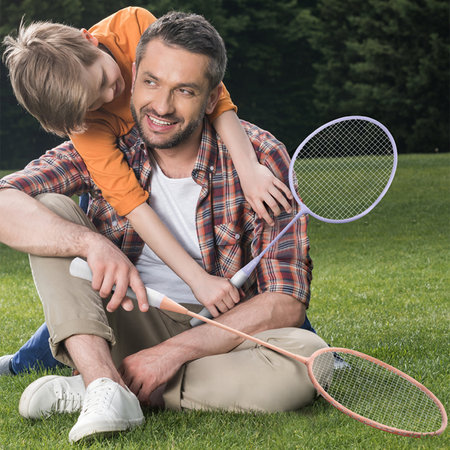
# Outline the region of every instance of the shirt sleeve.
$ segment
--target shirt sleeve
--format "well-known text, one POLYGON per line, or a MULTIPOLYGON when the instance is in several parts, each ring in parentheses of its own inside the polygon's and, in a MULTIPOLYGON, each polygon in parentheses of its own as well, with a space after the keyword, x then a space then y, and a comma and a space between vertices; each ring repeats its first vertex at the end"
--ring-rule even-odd
POLYGON ((76 195, 80 195, 86 192, 91 192, 94 188, 85 165, 82 159, 75 150, 70 142, 66 142, 55 148, 46 152, 43 156, 31 162, 22 170, 6 176, 0 180, 0 189, 14 188, 20 190, 33 197, 45 193, 57 193, 69 196, 76 195))
POLYGON ((232 110, 237 113, 237 108, 232 101, 229 93, 224 84, 222 82, 222 93, 216 106, 214 110, 208 117, 211 123, 212 123, 222 114, 227 111, 232 110))
POLYGON ((88 130, 84 133, 71 135, 72 142, 83 159, 92 178, 104 197, 117 212, 120 216, 125 216, 135 208, 146 201, 149 194, 141 187, 135 174, 126 161, 124 155, 117 146, 117 138, 119 131, 114 129, 114 116, 107 120, 100 120, 90 121, 88 130))
MULTIPOLYGON (((256 278, 258 286, 258 292, 275 292, 287 294, 292 296, 308 306, 310 299, 310 285, 312 277, 312 263, 309 253, 310 246, 307 232, 308 216, 302 215, 285 233, 262 258, 256 269, 256 278)), ((257 154, 261 163, 265 165, 281 180, 288 184, 288 176, 290 159, 284 146, 270 135, 257 143, 257 154)), ((290 214, 284 212, 277 217, 273 227, 268 226, 264 220, 257 220, 254 232, 254 237, 251 247, 252 258, 256 256, 270 244, 289 223, 298 212, 298 205, 294 200, 292 204, 293 210, 290 214)))

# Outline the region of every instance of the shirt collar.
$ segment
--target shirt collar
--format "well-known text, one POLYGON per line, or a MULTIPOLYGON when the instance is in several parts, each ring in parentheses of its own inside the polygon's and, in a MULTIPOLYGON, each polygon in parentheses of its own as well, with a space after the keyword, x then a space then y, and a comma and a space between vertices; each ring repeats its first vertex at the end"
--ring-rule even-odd
POLYGON ((206 173, 214 173, 216 166, 218 151, 217 136, 213 128, 208 119, 205 118, 203 122, 203 128, 199 151, 197 160, 194 166, 193 173, 194 177, 201 172, 206 173))

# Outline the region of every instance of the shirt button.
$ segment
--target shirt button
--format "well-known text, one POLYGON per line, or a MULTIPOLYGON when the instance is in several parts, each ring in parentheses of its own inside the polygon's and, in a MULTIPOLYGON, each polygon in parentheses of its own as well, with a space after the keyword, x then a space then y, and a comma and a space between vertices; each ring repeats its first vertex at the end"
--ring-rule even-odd
POLYGON ((210 166, 209 168, 212 173, 214 170, 214 166, 210 166))
POLYGON ((235 237, 236 241, 239 240, 240 236, 240 234, 238 233, 234 235, 236 236, 235 237))

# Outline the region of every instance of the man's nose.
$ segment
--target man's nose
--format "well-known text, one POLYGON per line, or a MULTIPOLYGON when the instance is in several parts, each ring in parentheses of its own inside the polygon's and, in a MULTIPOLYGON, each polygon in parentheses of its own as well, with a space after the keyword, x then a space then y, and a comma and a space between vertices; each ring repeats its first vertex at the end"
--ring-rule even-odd
POLYGON ((162 116, 173 113, 174 111, 174 107, 173 96, 171 92, 164 90, 160 90, 155 97, 152 106, 156 113, 162 116))

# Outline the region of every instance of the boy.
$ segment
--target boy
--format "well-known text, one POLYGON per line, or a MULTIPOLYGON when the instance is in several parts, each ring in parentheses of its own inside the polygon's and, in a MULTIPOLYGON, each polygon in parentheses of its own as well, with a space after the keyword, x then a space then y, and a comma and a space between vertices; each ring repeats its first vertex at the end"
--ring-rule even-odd
MULTIPOLYGON (((52 23, 35 23, 26 28, 22 25, 16 40, 8 36, 4 41, 7 47, 3 58, 10 71, 11 82, 18 101, 39 120, 43 128, 60 136, 69 135, 105 199, 113 206, 120 215, 126 216, 145 243, 181 278, 189 285, 198 301, 206 307, 214 317, 231 309, 239 300, 238 291, 225 279, 208 274, 177 242, 147 203, 148 193, 141 186, 116 145, 117 138, 128 133, 134 123, 129 107, 131 88, 131 70, 137 44, 141 35, 156 18, 144 8, 127 7, 106 18, 87 31, 52 23)), ((225 89, 218 105, 209 118, 229 149, 236 166, 246 197, 260 218, 273 223, 263 203, 270 207, 276 216, 280 213, 280 205, 290 212, 290 205, 286 198, 292 198, 289 189, 266 168, 258 163, 255 153, 235 113, 235 107, 225 89)), ((179 129, 182 133, 184 124, 170 116, 161 117, 153 110, 148 118, 162 135, 168 130, 179 129)), ((115 283, 115 279, 103 279, 101 272, 93 285, 105 297, 115 283)), ((145 296, 142 282, 130 281, 130 285, 141 299, 145 296)), ((196 95, 192 88, 184 86, 170 95, 185 96, 196 95)), ((124 296, 127 286, 116 286, 115 297, 124 296)))

